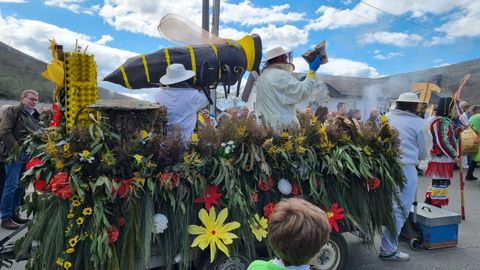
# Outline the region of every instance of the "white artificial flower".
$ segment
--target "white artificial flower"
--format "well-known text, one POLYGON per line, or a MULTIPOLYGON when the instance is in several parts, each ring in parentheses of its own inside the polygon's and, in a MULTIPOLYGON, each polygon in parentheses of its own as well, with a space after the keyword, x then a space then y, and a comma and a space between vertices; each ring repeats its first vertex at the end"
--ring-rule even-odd
POLYGON ((158 213, 154 215, 153 219, 154 223, 153 228, 153 232, 157 234, 162 233, 168 228, 168 220, 166 216, 162 214, 158 213))
POLYGON ((225 143, 221 143, 221 146, 224 147, 227 145, 225 143))
POLYGON ((229 145, 233 145, 234 143, 234 142, 230 140, 228 143, 229 145))
POLYGON ((279 180, 277 185, 280 192, 285 195, 290 195, 292 191, 292 187, 291 183, 287 180, 283 178, 279 180))

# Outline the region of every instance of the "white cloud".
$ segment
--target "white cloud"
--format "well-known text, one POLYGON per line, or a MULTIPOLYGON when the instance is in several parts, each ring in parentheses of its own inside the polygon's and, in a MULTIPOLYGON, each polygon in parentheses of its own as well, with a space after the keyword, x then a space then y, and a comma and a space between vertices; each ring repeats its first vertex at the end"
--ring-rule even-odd
POLYGON ((393 58, 400 57, 404 55, 404 53, 400 52, 390 52, 392 53, 384 54, 376 54, 373 58, 380 60, 388 60, 393 58))
POLYGON ((311 20, 305 29, 311 30, 334 29, 346 27, 356 26, 358 25, 369 24, 376 21, 380 14, 379 10, 372 9, 360 4, 352 9, 339 9, 327 6, 322 6, 317 9, 316 13, 321 15, 317 19, 311 20))
POLYGON ((281 46, 286 49, 293 49, 300 45, 306 44, 308 41, 308 31, 298 28, 292 25, 284 25, 279 27, 272 25, 267 25, 269 26, 259 28, 255 28, 250 32, 261 35, 262 41, 262 46, 265 51, 276 46, 281 46))
POLYGON ((416 34, 411 34, 396 32, 378 31, 380 32, 374 32, 365 34, 360 37, 358 41, 362 44, 369 44, 376 43, 387 44, 396 46, 401 47, 414 46, 424 39, 416 34))
POLYGON ((480 35, 480 28, 475 26, 477 26, 480 24, 480 1, 470 1, 464 8, 450 16, 449 21, 436 29, 436 30, 444 32, 451 36, 460 37, 475 37, 480 35))
POLYGON ((12 17, 3 18, 0 14, 0 41, 40 60, 47 62, 51 62, 51 53, 48 48, 49 44, 48 39, 55 38, 56 43, 64 45, 64 51, 73 51, 77 39, 79 44, 83 49, 88 45, 88 52, 95 55, 95 60, 98 66, 98 75, 102 78, 114 70, 128 58, 138 54, 133 52, 109 47, 104 45, 97 44, 92 41, 92 37, 50 24, 39 21, 23 19, 19 19, 12 17))
POLYGON ((437 58, 439 59, 435 59, 434 62, 437 63, 442 62, 445 60, 441 58, 437 58))
MULTIPOLYGON (((339 58, 329 58, 329 62, 325 65, 321 65, 317 73, 322 74, 328 75, 343 76, 362 77, 375 78, 381 76, 375 68, 368 65, 367 63, 355 61, 349 59, 339 58)), ((309 70, 308 65, 304 59, 300 57, 296 57, 293 62, 295 66, 295 72, 305 72, 309 70)))
POLYGON ((62 8, 70 10, 70 11, 78 14, 79 13, 83 13, 87 14, 92 15, 97 12, 100 8, 100 6, 99 5, 95 5, 90 7, 85 7, 81 5, 86 2, 84 1, 86 0, 44 0, 44 4, 48 6, 62 8))
POLYGON ((288 4, 278 5, 274 5, 267 7, 261 7, 255 6, 250 0, 246 0, 238 4, 228 3, 227 1, 223 1, 220 6, 221 6, 220 21, 227 23, 231 23, 231 22, 249 26, 276 23, 284 23, 304 20, 305 13, 287 12, 290 7, 288 4))
POLYGON ((109 42, 114 40, 114 38, 110 35, 102 35, 102 37, 97 41, 95 41, 95 43, 100 45, 104 45, 109 42))
POLYGON ((25 0, 0 0, 0 3, 27 3, 27 1, 25 0))
POLYGON ((226 38, 236 40, 240 39, 246 35, 248 33, 241 31, 240 31, 234 28, 220 28, 219 31, 219 36, 223 38, 226 38))
POLYGON ((455 38, 448 36, 434 36, 431 40, 424 42, 424 46, 428 46, 427 47, 439 45, 450 44, 454 43, 456 40, 455 38))
POLYGON ((435 68, 440 67, 447 66, 451 64, 449 63, 444 63, 434 66, 435 68))

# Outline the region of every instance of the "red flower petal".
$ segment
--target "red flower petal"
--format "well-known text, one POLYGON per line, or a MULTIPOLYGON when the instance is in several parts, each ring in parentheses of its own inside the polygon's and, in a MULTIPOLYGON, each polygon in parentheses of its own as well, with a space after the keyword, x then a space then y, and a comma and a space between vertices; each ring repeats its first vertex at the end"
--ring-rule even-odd
POLYGON ((195 204, 196 203, 204 203, 207 210, 211 210, 210 209, 212 205, 213 204, 218 206, 219 204, 217 200, 218 199, 222 196, 222 193, 218 193, 218 186, 216 185, 209 185, 206 191, 204 191, 202 195, 194 199, 195 204))

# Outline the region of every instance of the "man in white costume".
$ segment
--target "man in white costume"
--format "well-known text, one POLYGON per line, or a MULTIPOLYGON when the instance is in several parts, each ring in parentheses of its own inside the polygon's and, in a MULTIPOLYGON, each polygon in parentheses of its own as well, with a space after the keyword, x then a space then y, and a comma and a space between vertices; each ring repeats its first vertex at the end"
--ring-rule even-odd
POLYGON ((400 95, 396 102, 397 105, 395 109, 387 113, 389 124, 398 131, 400 141, 401 159, 403 173, 406 181, 404 190, 398 190, 397 193, 400 200, 400 204, 394 201, 392 209, 396 227, 396 234, 392 235, 386 228, 384 231, 379 254, 380 259, 395 261, 404 261, 409 259, 409 255, 398 250, 398 237, 405 222, 409 214, 412 203, 414 202, 418 179, 416 167, 420 161, 428 157, 424 131, 425 121, 417 115, 417 107, 420 102, 416 94, 411 92, 407 92, 400 95))
POLYGON ((170 133, 175 129, 175 127, 179 128, 185 141, 190 141, 192 133, 195 127, 197 119, 197 112, 209 104, 205 94, 193 88, 187 81, 196 75, 192 70, 186 70, 182 64, 172 64, 167 67, 166 74, 160 78, 160 83, 169 87, 162 87, 156 96, 156 100, 158 103, 167 107, 168 127, 167 132, 170 133))
POLYGON ((256 91, 257 95, 256 99, 255 108, 261 118, 270 126, 278 131, 283 127, 289 125, 294 125, 299 126, 299 122, 296 116, 296 105, 307 99, 311 94, 315 85, 315 73, 322 62, 318 56, 308 65, 310 69, 304 81, 300 81, 291 74, 295 68, 292 62, 291 50, 289 53, 279 46, 267 51, 266 62, 266 66, 256 83, 256 91))

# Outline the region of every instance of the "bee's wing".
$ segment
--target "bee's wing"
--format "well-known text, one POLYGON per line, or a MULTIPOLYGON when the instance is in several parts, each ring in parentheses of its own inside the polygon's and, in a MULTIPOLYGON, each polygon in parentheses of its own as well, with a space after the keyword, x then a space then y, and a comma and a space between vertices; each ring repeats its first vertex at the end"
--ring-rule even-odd
POLYGON ((254 86, 259 75, 257 72, 258 71, 253 70, 249 75, 248 79, 243 91, 242 97, 242 101, 246 102, 248 101, 251 94, 251 92, 254 86))
POLYGON ((164 38, 173 43, 180 45, 191 45, 214 44, 227 44, 227 41, 205 30, 197 25, 193 22, 177 14, 168 13, 161 19, 159 24, 157 28, 159 32, 164 38))

